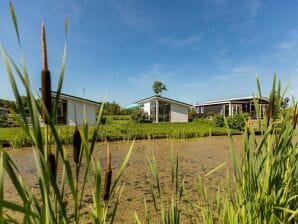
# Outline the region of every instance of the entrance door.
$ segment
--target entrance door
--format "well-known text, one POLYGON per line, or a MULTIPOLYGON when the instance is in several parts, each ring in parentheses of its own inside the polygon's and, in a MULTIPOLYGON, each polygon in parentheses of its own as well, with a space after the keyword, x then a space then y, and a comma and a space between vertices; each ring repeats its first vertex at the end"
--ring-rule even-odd
POLYGON ((242 111, 242 105, 240 104, 232 104, 232 116, 237 115, 235 114, 240 114, 242 111))
POLYGON ((227 117, 229 116, 229 105, 227 104, 228 105, 224 105, 224 116, 227 117))
POLYGON ((260 104, 260 108, 259 106, 260 110, 260 117, 263 118, 264 118, 268 105, 264 104, 260 104))

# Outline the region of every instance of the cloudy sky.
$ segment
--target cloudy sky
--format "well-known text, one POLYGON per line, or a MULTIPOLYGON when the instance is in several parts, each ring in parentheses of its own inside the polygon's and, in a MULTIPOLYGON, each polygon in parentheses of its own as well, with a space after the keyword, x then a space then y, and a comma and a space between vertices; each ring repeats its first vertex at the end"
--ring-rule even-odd
MULTIPOLYGON (((77 96, 83 96, 83 88, 87 98, 98 101, 115 101, 125 106, 137 100, 153 95, 152 84, 155 79, 165 83, 168 89, 164 96, 194 104, 212 100, 250 95, 257 92, 255 75, 259 75, 264 93, 268 93, 274 72, 276 71, 284 86, 289 82, 292 83, 287 95, 298 95, 298 2, 294 0, 284 1, 236 0, 153 1, 121 0, 83 0, 28 0, 24 1, 13 1, 17 16, 26 62, 29 69, 31 81, 37 91, 40 86, 41 57, 40 52, 40 29, 43 20, 46 26, 49 61, 49 66, 52 73, 52 84, 55 89, 64 42, 64 16, 69 15, 69 31, 67 39, 67 66, 63 92, 77 96)), ((19 62, 19 50, 9 11, 8 1, 0 0, 0 44, 19 62)), ((2 60, 0 66, 0 98, 13 99, 12 93, 2 60)))

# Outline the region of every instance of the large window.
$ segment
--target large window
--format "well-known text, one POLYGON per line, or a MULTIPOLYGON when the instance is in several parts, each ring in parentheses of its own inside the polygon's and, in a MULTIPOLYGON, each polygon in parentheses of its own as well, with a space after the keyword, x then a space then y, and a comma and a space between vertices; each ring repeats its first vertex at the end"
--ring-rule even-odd
POLYGON ((170 120, 170 103, 166 103, 166 102, 159 101, 159 122, 169 122, 170 120))
POLYGON ((154 100, 152 101, 150 101, 150 119, 152 122, 156 122, 156 101, 154 100))
POLYGON ((58 104, 57 112, 56 117, 56 123, 59 124, 66 124, 67 112, 67 102, 65 100, 61 100, 58 104))

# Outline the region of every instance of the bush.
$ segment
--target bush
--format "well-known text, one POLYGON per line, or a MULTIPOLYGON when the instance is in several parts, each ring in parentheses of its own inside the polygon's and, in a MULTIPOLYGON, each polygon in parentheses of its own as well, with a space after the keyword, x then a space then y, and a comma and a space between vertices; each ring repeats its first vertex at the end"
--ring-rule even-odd
POLYGON ((228 124, 231 129, 242 130, 243 130, 245 126, 245 122, 247 121, 248 117, 248 115, 244 113, 245 114, 237 114, 233 117, 229 117, 227 120, 228 124))
MULTIPOLYGON (((236 115, 232 117, 228 117, 227 120, 227 121, 229 128, 237 130, 243 130, 245 126, 245 122, 246 122, 249 116, 247 113, 242 113, 244 114, 236 114, 236 115)), ((224 116, 220 114, 216 114, 213 120, 214 124, 218 127, 225 127, 224 116)))
POLYGON ((209 111, 207 114, 208 117, 213 118, 215 114, 214 111, 209 111))
POLYGON ((193 110, 192 110, 188 112, 188 121, 191 122, 197 118, 197 112, 193 110))
POLYGON ((224 116, 221 114, 216 114, 213 120, 213 121, 215 125, 215 126, 220 127, 224 127, 224 116))
POLYGON ((0 127, 8 127, 9 125, 7 116, 3 115, 1 115, 0 118, 0 127))
POLYGON ((135 109, 131 115, 131 118, 134 122, 139 123, 145 123, 149 122, 147 123, 151 122, 147 113, 145 113, 142 109, 138 108, 136 109, 135 109))
POLYGON ((10 140, 9 141, 9 145, 14 148, 20 148, 26 145, 27 140, 26 137, 25 133, 22 131, 20 131, 11 136, 10 140))

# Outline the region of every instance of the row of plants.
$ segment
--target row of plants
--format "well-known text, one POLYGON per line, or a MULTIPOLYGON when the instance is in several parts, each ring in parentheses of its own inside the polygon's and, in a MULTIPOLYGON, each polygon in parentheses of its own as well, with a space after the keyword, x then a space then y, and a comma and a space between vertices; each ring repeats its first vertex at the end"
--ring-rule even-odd
MULTIPOLYGON (((97 136, 97 141, 112 140, 148 139, 163 138, 183 139, 200 137, 214 135, 223 135, 227 133, 224 127, 218 127, 204 119, 200 119, 189 123, 151 123, 115 122, 109 122, 101 126, 101 129, 97 136)), ((0 142, 5 145, 9 145, 16 148, 30 145, 29 137, 28 139, 21 127, 15 127, 13 128, 0 128, 0 142)), ((76 127, 66 126, 56 126, 59 137, 64 144, 72 144, 72 133, 76 127)), ((89 132, 93 132, 93 126, 89 126, 89 132)), ((81 130, 84 127, 77 127, 81 130)))

